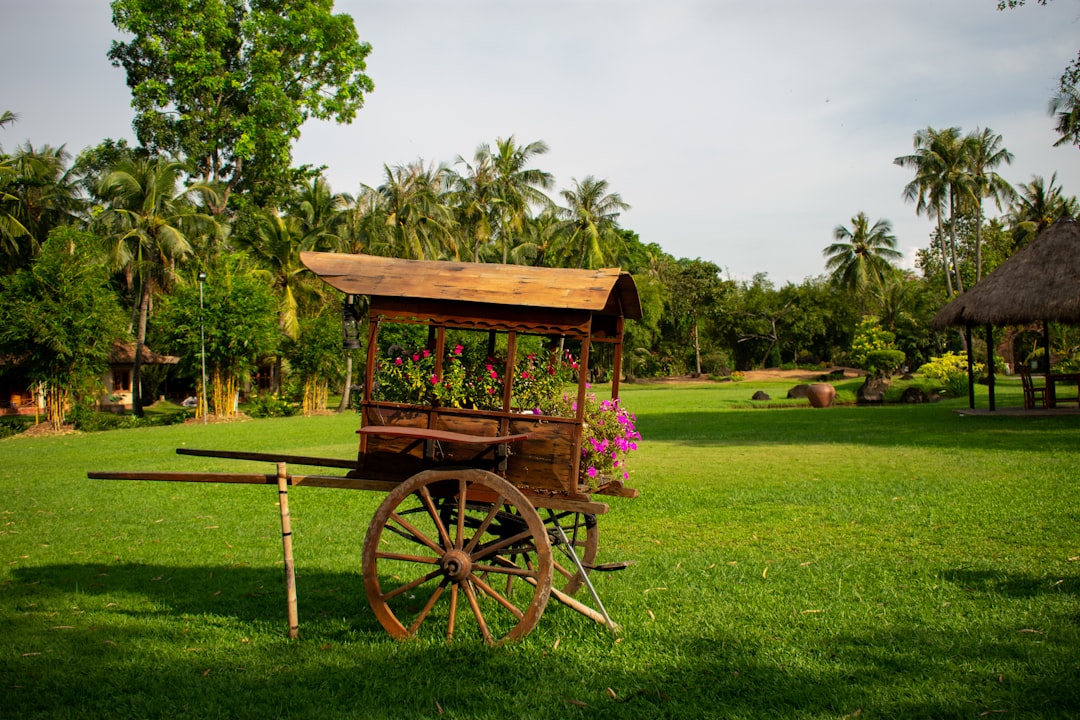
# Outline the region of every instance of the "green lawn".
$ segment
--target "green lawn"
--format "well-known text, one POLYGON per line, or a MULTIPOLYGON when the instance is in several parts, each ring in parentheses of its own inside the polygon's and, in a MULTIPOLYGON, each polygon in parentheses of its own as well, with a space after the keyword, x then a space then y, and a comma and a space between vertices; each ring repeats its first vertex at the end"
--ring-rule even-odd
MULTIPOLYGON (((756 388, 782 399, 790 382, 690 386, 630 385, 623 390, 646 441, 633 459, 638 500, 615 499, 601 522, 600 562, 634 561, 626 571, 594 576, 608 610, 623 629, 616 635, 552 601, 534 632, 519 644, 492 649, 467 636, 451 644, 392 641, 367 608, 358 567, 363 534, 381 495, 300 487, 290 493, 298 583, 301 640, 287 640, 276 488, 86 480, 86 470, 270 470, 267 466, 174 455, 179 446, 350 456, 355 452, 356 415, 177 426, 0 441, 0 715, 13 718, 346 717, 371 718, 764 718, 877 718, 1080 717, 1080 443, 1080 418, 961 417, 951 412, 967 400, 919 406, 741 409, 756 388)), ((1020 404, 1019 387, 999 385, 998 405, 1020 404)))

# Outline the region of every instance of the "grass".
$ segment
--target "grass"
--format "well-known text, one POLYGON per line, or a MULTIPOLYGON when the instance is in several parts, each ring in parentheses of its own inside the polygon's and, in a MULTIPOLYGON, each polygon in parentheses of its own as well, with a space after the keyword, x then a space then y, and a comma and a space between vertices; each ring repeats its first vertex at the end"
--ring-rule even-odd
MULTIPOLYGON (((179 445, 349 457, 355 450, 356 416, 295 417, 221 425, 189 425, 0 441, 0 684, 8 717, 631 718, 865 718, 1080 717, 1080 526, 1075 483, 1080 474, 1079 418, 961 417, 950 412, 967 400, 916 406, 738 409, 757 388, 782 398, 789 383, 624 387, 624 402, 636 411, 646 441, 633 459, 638 500, 615 499, 601 522, 600 562, 633 560, 626 571, 595 576, 599 592, 623 631, 613 634, 552 601, 533 634, 517 645, 489 649, 476 640, 404 643, 388 639, 366 605, 358 566, 363 535, 381 495, 298 487, 291 494, 302 639, 287 640, 276 492, 270 487, 86 481, 86 470, 266 470, 266 466, 173 455, 179 445)), ((998 405, 1019 404, 1019 387, 998 385, 998 405)))

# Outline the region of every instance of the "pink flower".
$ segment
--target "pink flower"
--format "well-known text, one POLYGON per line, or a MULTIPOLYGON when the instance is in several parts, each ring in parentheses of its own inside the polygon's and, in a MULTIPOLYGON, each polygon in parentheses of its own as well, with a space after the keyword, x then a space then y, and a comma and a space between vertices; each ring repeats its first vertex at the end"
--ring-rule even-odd
POLYGON ((455 355, 460 355, 463 351, 463 346, 459 344, 457 344, 454 349, 454 351, 453 351, 455 355))
POLYGON ((415 362, 419 362, 420 358, 419 354, 413 354, 412 356, 412 360, 415 362))
POLYGON ((426 358, 430 356, 430 351, 426 349, 423 352, 423 357, 426 358))
POLYGON ((403 362, 401 358, 399 357, 395 359, 395 364, 399 366, 402 365, 403 362))
POLYGON ((433 374, 430 380, 433 385, 438 383, 438 376, 433 374))
POLYGON ((588 477, 593 478, 598 475, 598 471, 596 467, 590 466, 587 471, 588 477))

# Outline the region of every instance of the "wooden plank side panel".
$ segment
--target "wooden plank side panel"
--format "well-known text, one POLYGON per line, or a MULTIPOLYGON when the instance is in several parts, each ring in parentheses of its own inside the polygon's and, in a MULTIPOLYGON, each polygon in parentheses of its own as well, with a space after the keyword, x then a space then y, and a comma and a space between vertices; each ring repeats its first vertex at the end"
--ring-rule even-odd
POLYGON ((528 420, 510 420, 509 429, 511 433, 529 432, 535 435, 532 439, 513 445, 507 464, 507 478, 518 487, 567 492, 575 491, 577 485, 576 478, 572 478, 573 424, 528 420))
MULTIPOLYGON (((439 442, 437 450, 437 460, 442 463, 495 470, 496 447, 479 445, 471 443, 439 442)), ((487 437, 499 436, 499 421, 493 417, 457 415, 440 413, 436 419, 436 428, 450 432, 487 437)))
MULTIPOLYGON (((424 468, 424 442, 411 438, 374 435, 361 435, 360 446, 359 467, 363 472, 388 473, 403 479, 408 477, 424 468)), ((422 409, 398 408, 364 405, 363 410, 362 425, 392 425, 402 427, 426 428, 428 424, 428 412, 422 409)))

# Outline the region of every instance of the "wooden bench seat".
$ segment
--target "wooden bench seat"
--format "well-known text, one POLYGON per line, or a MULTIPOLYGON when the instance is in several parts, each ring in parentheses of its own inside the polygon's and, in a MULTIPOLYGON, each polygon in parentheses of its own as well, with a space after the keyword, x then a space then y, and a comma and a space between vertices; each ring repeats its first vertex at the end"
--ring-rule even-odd
POLYGON ((453 442, 488 445, 492 445, 523 441, 532 438, 532 433, 525 433, 502 436, 482 436, 442 430, 407 426, 377 425, 368 425, 360 428, 357 432, 361 434, 379 435, 449 442, 453 442))

